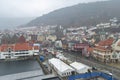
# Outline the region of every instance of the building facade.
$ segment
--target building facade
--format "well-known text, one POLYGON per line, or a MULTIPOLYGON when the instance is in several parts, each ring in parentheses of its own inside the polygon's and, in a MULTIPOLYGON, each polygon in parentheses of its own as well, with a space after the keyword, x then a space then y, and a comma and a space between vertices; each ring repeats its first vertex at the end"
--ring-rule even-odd
POLYGON ((0 47, 0 59, 16 59, 21 57, 25 57, 32 56, 40 54, 39 53, 40 46, 38 45, 34 45, 34 43, 18 43, 14 44, 2 44, 0 47))

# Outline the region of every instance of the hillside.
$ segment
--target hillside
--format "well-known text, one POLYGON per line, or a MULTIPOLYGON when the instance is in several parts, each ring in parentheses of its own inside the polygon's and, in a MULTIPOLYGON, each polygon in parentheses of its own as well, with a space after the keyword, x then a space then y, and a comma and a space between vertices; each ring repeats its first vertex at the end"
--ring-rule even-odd
POLYGON ((73 6, 64 8, 57 10, 54 11, 37 18, 28 23, 29 24, 24 25, 25 27, 29 26, 33 26, 48 25, 61 25, 65 27, 76 26, 83 26, 92 25, 96 25, 97 23, 106 22, 111 18, 116 17, 119 19, 120 17, 120 4, 119 6, 120 0, 111 0, 109 1, 104 1, 98 2, 88 3, 80 4, 73 6))

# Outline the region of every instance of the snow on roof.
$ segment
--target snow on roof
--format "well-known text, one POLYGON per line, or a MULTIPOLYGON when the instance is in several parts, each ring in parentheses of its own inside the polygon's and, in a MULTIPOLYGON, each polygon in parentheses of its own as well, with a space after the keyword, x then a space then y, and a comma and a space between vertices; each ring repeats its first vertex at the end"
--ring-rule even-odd
POLYGON ((75 62, 72 63, 70 65, 77 70, 86 69, 88 69, 90 67, 81 63, 75 62))
POLYGON ((59 59, 55 58, 53 58, 49 60, 50 63, 54 65, 55 69, 56 67, 58 71, 62 73, 66 71, 74 71, 74 69, 68 65, 64 63, 64 62, 59 59))

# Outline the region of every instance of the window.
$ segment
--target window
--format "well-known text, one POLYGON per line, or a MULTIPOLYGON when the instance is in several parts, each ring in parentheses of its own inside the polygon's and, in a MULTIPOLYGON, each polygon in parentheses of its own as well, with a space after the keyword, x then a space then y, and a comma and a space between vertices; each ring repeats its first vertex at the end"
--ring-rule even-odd
POLYGON ((9 56, 4 57, 7 59, 8 59, 12 58, 9 56))
POLYGON ((19 55, 26 54, 30 54, 28 53, 17 53, 14 55, 19 55))
POLYGON ((115 54, 112 55, 113 58, 117 58, 117 55, 115 54))
POLYGON ((66 75, 67 77, 67 72, 66 75))
POLYGON ((67 75, 70 75, 68 73, 67 71, 67 75))
POLYGON ((7 51, 10 52, 13 50, 10 48, 8 48, 7 51))

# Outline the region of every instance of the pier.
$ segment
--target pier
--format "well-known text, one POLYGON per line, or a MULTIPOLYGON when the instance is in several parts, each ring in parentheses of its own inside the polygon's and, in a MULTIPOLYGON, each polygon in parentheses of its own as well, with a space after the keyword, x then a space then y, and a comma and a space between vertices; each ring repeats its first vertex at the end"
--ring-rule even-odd
POLYGON ((13 74, 2 76, 0 76, 0 79, 3 80, 34 80, 32 79, 37 80, 41 80, 46 78, 55 77, 53 74, 45 75, 44 74, 42 71, 43 70, 36 70, 34 71, 23 72, 21 73, 13 74))

